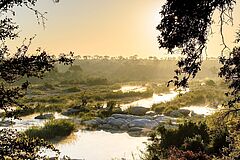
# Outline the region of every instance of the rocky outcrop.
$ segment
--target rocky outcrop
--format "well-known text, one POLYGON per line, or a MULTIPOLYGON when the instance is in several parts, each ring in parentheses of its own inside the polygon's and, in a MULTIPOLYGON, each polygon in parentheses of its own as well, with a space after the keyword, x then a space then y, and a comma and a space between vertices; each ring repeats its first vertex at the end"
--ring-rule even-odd
POLYGON ((81 110, 79 109, 71 108, 66 111, 61 114, 67 116, 74 115, 75 115, 81 112, 81 110))
POLYGON ((133 106, 135 107, 131 107, 128 109, 128 113, 134 115, 142 116, 146 114, 147 111, 149 111, 149 108, 147 108, 139 106, 133 106))
POLYGON ((53 114, 41 114, 37 116, 36 115, 35 119, 54 119, 55 118, 53 114))
POLYGON ((154 116, 140 116, 124 114, 114 114, 111 116, 103 119, 99 118, 93 119, 94 120, 85 121, 82 123, 88 126, 93 127, 100 129, 106 130, 117 131, 125 131, 131 133, 129 134, 134 133, 134 135, 143 133, 144 131, 144 134, 146 130, 149 131, 159 125, 159 123, 171 121, 171 123, 176 123, 176 118, 173 118, 165 116, 160 115, 154 116))

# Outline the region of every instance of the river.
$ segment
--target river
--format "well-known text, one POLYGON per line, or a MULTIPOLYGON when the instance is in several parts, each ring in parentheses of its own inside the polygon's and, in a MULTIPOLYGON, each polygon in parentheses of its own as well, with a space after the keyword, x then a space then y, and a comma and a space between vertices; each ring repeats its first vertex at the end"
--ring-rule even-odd
MULTIPOLYGON (((55 147, 59 149, 61 153, 61 157, 66 155, 72 158, 77 159, 96 160, 96 156, 98 160, 110 160, 113 158, 125 158, 126 160, 130 160, 134 159, 136 160, 140 159, 139 156, 141 152, 145 150, 145 146, 144 142, 147 142, 147 137, 132 137, 125 133, 112 133, 104 131, 92 131, 80 130, 74 133, 66 138, 55 145, 55 147)), ((0 127, 0 129, 7 128, 11 128, 16 129, 19 131, 23 131, 28 128, 32 126, 43 126, 46 120, 33 119, 39 114, 35 114, 27 116, 20 118, 23 120, 13 120, 15 124, 8 126, 0 127)), ((67 118, 55 112, 55 118, 58 119, 67 118)), ((45 153, 51 156, 55 156, 50 153, 45 153)))
MULTIPOLYGON (((138 160, 141 153, 140 151, 144 151, 146 146, 143 142, 147 142, 147 137, 132 137, 125 133, 113 133, 102 131, 89 131, 79 130, 68 137, 64 140, 54 145, 61 151, 61 156, 66 155, 76 159, 97 160, 110 160, 114 158, 119 159, 123 158, 127 160, 138 160)), ((143 99, 126 104, 122 104, 121 107, 126 109, 131 106, 141 106, 149 108, 154 104, 162 102, 170 101, 176 97, 179 93, 172 90, 171 89, 170 93, 162 94, 153 94, 153 97, 143 99)), ((44 125, 45 120, 38 120, 33 118, 37 115, 33 113, 33 115, 22 117, 22 120, 14 120, 15 124, 8 128, 13 128, 19 130, 23 130, 31 126, 36 125, 44 125)), ((141 91, 145 90, 145 86, 133 86, 135 87, 128 86, 124 86, 124 88, 120 88, 125 92, 133 91, 141 91)), ((213 110, 207 110, 209 107, 201 108, 193 106, 189 108, 185 107, 184 109, 194 110, 193 111, 198 114, 203 114, 200 111, 209 111, 208 113, 210 114, 214 112, 213 110), (196 112, 198 108, 199 112, 196 112)), ((69 118, 56 113, 55 114, 55 118, 59 119, 62 118, 69 118)), ((0 127, 1 128, 7 128, 5 127, 0 127)), ((184 91, 186 92, 190 90, 184 91)))

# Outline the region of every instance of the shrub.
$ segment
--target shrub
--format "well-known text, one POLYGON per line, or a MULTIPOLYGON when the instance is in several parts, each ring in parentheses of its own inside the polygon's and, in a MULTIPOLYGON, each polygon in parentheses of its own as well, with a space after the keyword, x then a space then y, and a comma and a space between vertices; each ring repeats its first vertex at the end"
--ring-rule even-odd
POLYGON ((55 140, 59 138, 61 138, 60 139, 69 135, 76 129, 76 127, 74 123, 68 120, 62 119, 60 120, 51 120, 45 123, 46 124, 42 127, 37 127, 35 126, 28 129, 24 132, 30 137, 36 138, 40 138, 46 140, 55 140))
POLYGON ((91 78, 87 79, 86 84, 91 85, 105 85, 109 84, 108 80, 105 78, 101 78, 97 77, 99 78, 91 78))
POLYGON ((213 149, 212 147, 214 153, 220 153, 221 151, 224 147, 228 147, 228 146, 230 142, 227 141, 227 137, 229 137, 229 133, 226 127, 222 128, 218 128, 215 132, 215 133, 212 138, 212 145, 213 149))
POLYGON ((81 90, 77 87, 72 87, 70 88, 66 89, 63 91, 67 93, 76 92, 80 92, 81 90))
POLYGON ((196 152, 203 151, 204 151, 205 147, 201 136, 199 135, 195 135, 195 136, 191 138, 187 138, 184 140, 184 144, 183 145, 184 149, 196 152))
POLYGON ((188 150, 186 151, 180 150, 176 148, 172 148, 170 149, 169 150, 169 158, 167 159, 172 160, 207 160, 211 159, 207 154, 201 151, 197 152, 190 151, 188 150))
POLYGON ((50 150, 55 152, 58 158, 59 152, 58 150, 54 148, 54 146, 48 143, 47 142, 37 138, 31 138, 25 135, 24 133, 20 133, 15 130, 11 129, 3 129, 1 130, 0 131, 0 159, 3 160, 7 160, 26 159, 30 160, 31 159, 48 159, 47 156, 41 155, 39 155, 39 152, 42 151, 50 150))
POLYGON ((216 83, 212 80, 208 80, 205 82, 207 86, 216 86, 216 83))
POLYGON ((180 124, 178 128, 179 129, 167 129, 163 126, 162 125, 157 128, 156 132, 151 135, 151 139, 150 139, 152 143, 147 146, 147 154, 146 154, 148 159, 154 159, 154 156, 156 160, 157 160, 161 158, 165 158, 169 157, 169 149, 170 151, 172 147, 183 150, 192 149, 195 151, 204 150, 209 143, 210 142, 209 138, 208 129, 207 125, 205 123, 201 123, 197 124, 192 122, 185 122, 184 124, 180 124), (194 135, 198 135, 197 137, 194 135))

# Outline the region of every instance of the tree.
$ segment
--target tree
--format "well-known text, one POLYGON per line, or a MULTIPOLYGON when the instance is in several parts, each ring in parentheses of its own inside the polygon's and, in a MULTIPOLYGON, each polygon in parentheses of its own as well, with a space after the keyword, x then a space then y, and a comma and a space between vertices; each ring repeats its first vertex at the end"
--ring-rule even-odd
POLYGON ((74 72, 72 73, 77 72, 82 72, 82 69, 80 65, 72 65, 71 67, 70 65, 69 71, 74 72))
MULTIPOLYGON (((18 26, 13 20, 12 18, 7 17, 0 20, 0 39, 2 40, 2 44, 0 46, 0 83, 1 81, 0 90, 0 110, 4 110, 7 114, 6 116, 15 116, 7 113, 14 107, 22 107, 24 110, 24 105, 18 103, 18 99, 24 96, 24 92, 25 92, 29 84, 28 80, 20 86, 16 87, 15 82, 24 77, 35 77, 42 78, 44 73, 49 71, 53 69, 56 63, 70 64, 73 62, 73 58, 68 58, 64 53, 58 58, 49 55, 44 51, 37 49, 37 55, 29 55, 28 50, 30 46, 33 39, 31 38, 28 44, 24 44, 17 49, 16 53, 10 53, 7 45, 6 44, 6 40, 13 40, 17 38, 18 26)), ((33 8, 37 0, 6 0, 0 2, 0 12, 2 16, 11 10, 13 16, 16 14, 12 11, 13 7, 18 6, 25 6, 30 9, 34 11, 38 18, 41 17, 43 21, 45 16, 33 8)), ((70 56, 74 55, 70 52, 70 56)))
MULTIPOLYGON (((183 1, 175 0, 167 0, 160 13, 162 17, 161 23, 156 28, 160 31, 160 35, 158 36, 158 40, 160 47, 167 49, 170 53, 174 53, 175 50, 180 51, 184 58, 180 59, 177 64, 179 68, 175 70, 176 75, 173 80, 169 81, 169 83, 173 82, 175 86, 180 87, 188 87, 188 82, 189 78, 194 78, 199 70, 201 69, 201 65, 203 60, 203 51, 207 44, 207 37, 209 34, 212 22, 213 22, 213 13, 216 9, 220 11, 220 31, 222 38, 222 42, 224 46, 222 50, 220 61, 223 65, 223 66, 220 70, 219 76, 225 79, 225 80, 229 85, 230 91, 228 95, 232 97, 232 100, 229 101, 228 106, 233 107, 233 105, 240 102, 239 92, 240 92, 240 47, 235 47, 229 55, 228 57, 223 56, 223 53, 227 47, 224 40, 223 31, 223 25, 225 22, 225 18, 228 17, 231 21, 232 17, 231 14, 236 3, 236 0, 181 0, 183 1)), ((236 41, 238 44, 240 40, 240 31, 238 31, 236 41)), ((238 111, 239 109, 234 110, 238 111)))
MULTIPOLYGON (((225 94, 230 98, 225 106, 229 107, 224 117, 224 118, 231 113, 235 113, 236 116, 232 115, 232 119, 217 119, 218 123, 215 124, 218 129, 223 129, 225 130, 220 130, 214 133, 212 131, 212 144, 210 145, 217 159, 239 159, 240 152, 239 143, 239 118, 240 104, 239 106, 240 98, 240 47, 238 46, 234 47, 227 57, 222 54, 228 48, 225 43, 223 33, 223 25, 226 21, 227 17, 230 21, 233 19, 232 12, 236 1, 234 0, 167 0, 160 13, 163 18, 157 28, 160 32, 158 39, 160 48, 168 49, 169 53, 173 53, 179 50, 184 57, 177 62, 178 68, 175 70, 176 76, 167 84, 172 83, 177 87, 188 87, 188 81, 190 78, 194 78, 200 69, 203 59, 203 51, 207 44, 207 38, 209 34, 213 20, 213 15, 214 11, 219 10, 220 12, 220 30, 223 46, 220 56, 220 61, 223 65, 220 69, 219 76, 224 78, 229 87, 229 92, 225 94), (226 126, 226 131, 223 127, 226 126)), ((176 144, 173 144, 168 153, 167 158, 172 159, 209 159, 211 155, 202 154, 202 152, 194 152, 195 148, 189 148, 184 144, 185 149, 176 144)), ((153 143, 148 146, 148 152, 152 157, 148 159, 160 159, 158 155, 163 153, 161 144, 165 141, 167 143, 171 142, 172 139, 165 140, 164 133, 161 133, 161 139, 158 135, 151 138, 153 143)), ((199 144, 196 146, 201 146, 200 139, 196 137, 191 137, 183 142, 187 144, 199 144)), ((240 43, 240 30, 237 32, 236 43, 240 43)), ((169 136, 171 134, 165 134, 169 136)), ((209 152, 210 150, 205 150, 209 152)))
MULTIPOLYGON (((7 40, 13 40, 17 38, 18 34, 18 26, 13 20, 13 16, 15 16, 14 7, 18 6, 22 7, 24 6, 33 11, 36 16, 39 23, 45 25, 45 19, 44 14, 34 9, 37 0, 0 0, 0 13, 1 17, 0 24, 0 39, 2 42, 0 46, 0 110, 4 111, 6 117, 16 117, 18 112, 15 112, 15 108, 26 109, 25 105, 19 103, 18 100, 25 95, 25 92, 29 85, 29 81, 28 80, 20 85, 17 85, 18 80, 22 78, 37 77, 42 78, 45 72, 51 71, 56 63, 71 64, 73 61, 72 57, 74 53, 70 53, 70 57, 64 54, 60 55, 58 58, 49 55, 44 51, 37 49, 37 55, 28 54, 28 50, 33 38, 30 39, 28 44, 23 43, 17 50, 15 53, 10 53, 8 47, 6 43, 7 40), (12 15, 12 17, 8 15, 9 11, 12 15)), ((19 133, 14 130, 2 129, 4 130, 0 130, 0 159, 46 159, 46 156, 40 156, 39 153, 42 149, 50 149, 54 151, 57 151, 53 146, 39 139, 33 139, 26 137, 26 135, 19 133)))
POLYGON ((1 141, 0 150, 0 159, 2 160, 6 159, 17 160, 21 159, 22 160, 29 159, 33 160, 38 159, 47 159, 47 156, 41 156, 39 153, 45 149, 49 149, 56 152, 56 157, 59 153, 59 151, 54 148, 54 146, 40 139, 36 138, 35 139, 27 137, 24 133, 20 133, 10 129, 2 129, 4 130, 0 130, 0 143, 1 141))

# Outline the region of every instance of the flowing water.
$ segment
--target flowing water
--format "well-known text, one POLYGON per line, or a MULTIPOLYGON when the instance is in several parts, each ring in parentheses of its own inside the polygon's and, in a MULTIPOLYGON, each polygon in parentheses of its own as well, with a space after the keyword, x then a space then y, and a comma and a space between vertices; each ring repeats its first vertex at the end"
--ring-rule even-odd
POLYGON ((134 85, 136 86, 129 85, 125 85, 123 86, 119 89, 117 90, 113 90, 113 92, 115 92, 122 91, 123 93, 132 92, 145 92, 147 89, 148 88, 144 86, 140 86, 134 85))
POLYGON ((183 107, 179 109, 186 109, 192 111, 197 114, 200 114, 205 115, 205 116, 214 114, 218 109, 209 107, 207 106, 191 106, 187 107, 183 107))
POLYGON ((150 108, 153 104, 158 104, 158 103, 170 101, 175 98, 178 94, 178 93, 174 91, 170 91, 172 92, 166 94, 162 94, 158 95, 159 94, 153 94, 153 96, 149 98, 146 98, 135 101, 130 103, 124 104, 122 104, 120 105, 123 110, 124 110, 132 106, 141 106, 146 108, 150 108))
MULTIPOLYGON (((141 99, 130 103, 125 104, 121 104, 120 107, 124 110, 132 106, 141 106, 147 108, 151 108, 153 104, 157 104, 163 102, 167 102, 172 100, 179 95, 179 93, 183 94, 190 91, 189 90, 189 89, 184 90, 180 91, 175 91, 171 89, 169 93, 165 93, 157 94, 153 93, 152 97, 148 98, 141 99)), ((131 89, 130 86, 129 89, 131 89)), ((140 85, 139 87, 141 87, 140 85)))

